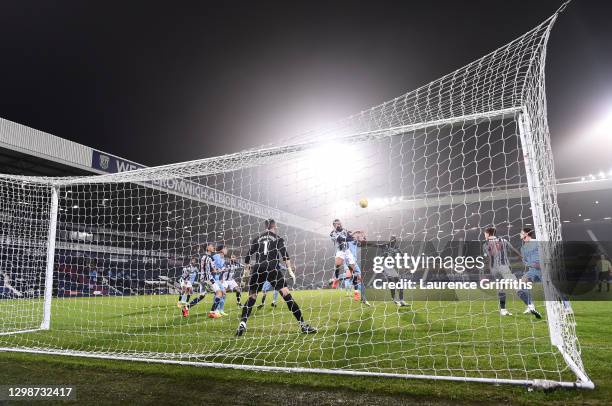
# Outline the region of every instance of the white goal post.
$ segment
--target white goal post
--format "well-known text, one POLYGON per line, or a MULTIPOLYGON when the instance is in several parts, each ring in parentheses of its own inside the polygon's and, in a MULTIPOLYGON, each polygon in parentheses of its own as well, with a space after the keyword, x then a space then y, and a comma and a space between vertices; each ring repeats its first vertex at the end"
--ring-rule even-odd
POLYGON ((562 241, 546 109, 544 70, 548 37, 557 13, 521 37, 458 70, 402 96, 324 128, 271 145, 223 156, 108 175, 56 178, 0 175, 0 350, 270 371, 307 372, 588 388, 594 387, 584 368, 573 315, 552 279, 560 254, 553 248, 562 241), (496 297, 480 290, 454 294, 452 299, 422 297, 404 291, 401 302, 365 289, 370 270, 365 265, 360 278, 343 278, 338 289, 329 287, 334 278, 336 250, 327 235, 337 217, 351 230, 363 230, 371 241, 387 241, 392 235, 409 244, 420 244, 439 251, 450 242, 479 241, 481 229, 492 226, 516 248, 521 227, 532 226, 541 242, 543 301, 537 304, 544 316, 542 321, 522 314, 523 304, 514 294, 508 294, 508 306, 515 316, 501 316, 496 297), (278 221, 296 276, 285 275, 300 313, 272 289, 264 303, 259 295, 244 336, 234 336, 244 310, 236 303, 247 304, 246 278, 239 278, 252 238, 263 231, 262 215, 253 212, 258 206, 285 213, 278 221), (206 287, 196 279, 192 291, 184 287, 191 260, 199 264, 208 245, 226 249, 225 265, 234 264, 241 295, 228 290, 219 302, 227 317, 209 317, 217 293, 202 294, 202 302, 193 301, 206 287), (295 316, 319 330, 316 334, 301 335, 295 316), (228 202, 201 198, 211 191, 227 197, 228 202), (168 185, 182 182, 188 185, 180 194, 168 185), (362 209, 356 202, 367 197, 370 206, 362 209))

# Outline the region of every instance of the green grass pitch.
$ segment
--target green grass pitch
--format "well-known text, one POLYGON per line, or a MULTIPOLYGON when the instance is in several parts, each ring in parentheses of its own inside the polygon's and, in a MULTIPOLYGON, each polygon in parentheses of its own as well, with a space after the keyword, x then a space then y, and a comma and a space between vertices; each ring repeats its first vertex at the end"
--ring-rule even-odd
MULTIPOLYGON (((530 378, 574 380, 573 375, 566 370, 562 359, 551 350, 546 323, 521 314, 524 306, 514 299, 509 307, 515 316, 500 319, 495 300, 431 301, 412 301, 410 308, 398 308, 390 302, 376 301, 371 309, 356 303, 339 291, 295 291, 294 296, 304 311, 305 319, 321 330, 315 335, 301 336, 295 321, 282 300, 273 310, 269 293, 265 308, 254 311, 245 337, 234 338, 240 311, 236 306, 233 292, 228 294, 226 306, 227 317, 215 320, 205 317, 211 301, 210 297, 193 309, 188 319, 180 317, 175 295, 57 299, 53 302, 51 331, 0 336, 0 347, 20 346, 65 349, 103 353, 112 350, 131 356, 179 358, 196 361, 296 367, 337 368, 376 372, 478 376, 525 379, 527 370, 530 378)), ((6 352, 0 353, 0 382, 18 384, 72 383, 76 385, 80 401, 176 402, 201 397, 201 382, 209 382, 226 394, 218 403, 246 404, 257 403, 277 404, 316 401, 322 405, 356 400, 363 404, 409 400, 444 403, 457 401, 478 403, 484 400, 530 404, 546 402, 607 404, 612 397, 612 391, 605 382, 612 380, 612 358, 609 321, 612 305, 608 302, 576 302, 574 306, 585 366, 597 386, 595 390, 557 390, 551 393, 529 392, 523 387, 470 383, 294 373, 270 373, 225 369, 6 352)), ((21 301, 0 301, 0 316, 4 327, 26 328, 40 322, 40 304, 25 305, 21 301)))

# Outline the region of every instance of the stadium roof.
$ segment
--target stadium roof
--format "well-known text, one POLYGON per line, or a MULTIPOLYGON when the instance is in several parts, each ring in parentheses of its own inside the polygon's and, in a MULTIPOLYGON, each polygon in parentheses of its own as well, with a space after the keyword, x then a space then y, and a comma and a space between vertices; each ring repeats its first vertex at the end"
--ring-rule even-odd
MULTIPOLYGON (((74 142, 4 119, 0 118, 0 173, 20 175, 45 176, 66 176, 119 173, 144 168, 144 165, 74 142)), ((314 230, 323 235, 327 236, 320 225, 299 216, 243 198, 206 186, 201 186, 209 192, 204 196, 191 194, 184 197, 200 201, 200 203, 212 205, 261 218, 273 218, 282 223, 291 224, 305 230, 314 230)), ((172 194, 185 195, 178 182, 172 187, 150 187, 172 194)), ((196 185, 192 181, 187 184, 196 185)))
POLYGON ((67 176, 109 173, 139 168, 144 166, 96 149, 74 142, 4 119, 0 118, 0 165, 4 173, 24 175, 43 176, 67 176))

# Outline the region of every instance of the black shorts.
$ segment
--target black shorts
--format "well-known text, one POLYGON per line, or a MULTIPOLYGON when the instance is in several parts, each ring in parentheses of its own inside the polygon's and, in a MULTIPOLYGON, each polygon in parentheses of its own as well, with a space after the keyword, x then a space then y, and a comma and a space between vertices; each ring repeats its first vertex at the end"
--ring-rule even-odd
POLYGON ((266 281, 270 283, 274 290, 279 290, 287 286, 284 276, 279 266, 278 262, 270 262, 266 263, 262 263, 256 264, 252 267, 249 282, 249 292, 252 293, 261 291, 266 281))

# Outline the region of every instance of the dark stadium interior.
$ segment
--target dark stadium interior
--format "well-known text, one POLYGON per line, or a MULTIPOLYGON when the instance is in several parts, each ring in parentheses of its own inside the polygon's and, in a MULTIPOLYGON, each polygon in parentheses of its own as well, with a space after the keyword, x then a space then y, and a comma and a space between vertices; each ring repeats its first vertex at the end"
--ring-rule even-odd
POLYGON ((46 159, 37 157, 27 153, 23 153, 15 150, 0 147, 0 163, 1 173, 6 174, 34 176, 81 176, 89 173, 83 170, 46 159))

